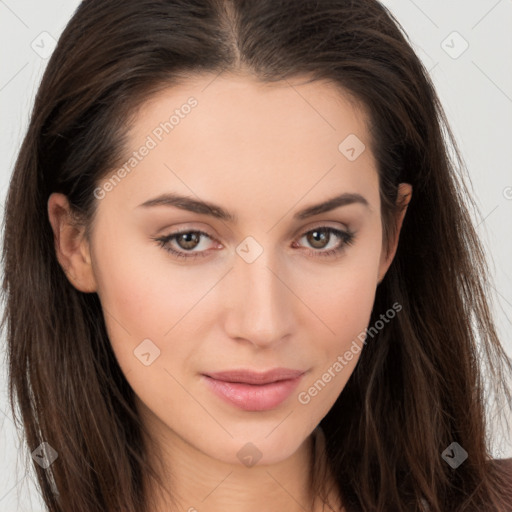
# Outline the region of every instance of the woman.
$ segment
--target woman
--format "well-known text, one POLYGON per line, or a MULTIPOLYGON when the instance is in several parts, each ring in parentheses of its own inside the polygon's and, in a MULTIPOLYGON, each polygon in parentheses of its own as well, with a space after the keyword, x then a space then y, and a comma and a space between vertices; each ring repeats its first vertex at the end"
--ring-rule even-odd
POLYGON ((451 134, 431 82, 393 17, 376 0, 346 1, 84 0, 68 24, 49 63, 38 92, 31 121, 14 170, 5 209, 4 288, 12 406, 16 400, 46 505, 50 511, 206 511, 251 510, 422 511, 506 511, 512 509, 511 461, 490 461, 482 371, 492 369, 491 382, 498 397, 510 401, 511 366, 497 336, 487 299, 485 258, 465 204, 467 192, 441 134, 451 134))

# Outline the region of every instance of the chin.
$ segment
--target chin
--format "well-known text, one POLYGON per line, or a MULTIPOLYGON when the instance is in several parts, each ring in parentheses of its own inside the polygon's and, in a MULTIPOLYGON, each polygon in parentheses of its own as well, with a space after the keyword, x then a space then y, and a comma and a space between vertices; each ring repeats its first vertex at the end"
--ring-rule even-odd
POLYGON ((213 443, 218 442, 218 438, 212 441, 209 451, 213 457, 226 463, 251 467, 257 464, 258 466, 275 464, 285 460, 292 456, 306 440, 311 432, 294 429, 290 426, 284 428, 285 420, 281 426, 278 421, 270 430, 267 426, 247 430, 245 434, 236 436, 227 442, 216 446, 216 449, 212 450, 213 443))

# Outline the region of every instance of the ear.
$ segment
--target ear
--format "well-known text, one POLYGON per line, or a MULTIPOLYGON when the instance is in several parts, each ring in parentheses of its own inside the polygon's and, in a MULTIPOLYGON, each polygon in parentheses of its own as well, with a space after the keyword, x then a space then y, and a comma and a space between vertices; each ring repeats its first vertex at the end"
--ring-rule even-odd
POLYGON ((388 269, 392 262, 397 250, 400 232, 407 208, 412 196, 412 186, 407 183, 400 183, 398 188, 397 201, 396 205, 400 205, 400 208, 395 218, 396 228, 396 235, 394 240, 390 241, 389 253, 386 252, 386 248, 384 246, 381 253, 381 258, 379 266, 378 285, 382 281, 388 269))
POLYGON ((51 193, 48 202, 48 215, 53 232, 55 249, 57 258, 71 284, 80 291, 88 293, 95 292, 97 287, 93 272, 88 241, 84 235, 85 227, 80 225, 73 216, 67 197, 60 193, 51 193))

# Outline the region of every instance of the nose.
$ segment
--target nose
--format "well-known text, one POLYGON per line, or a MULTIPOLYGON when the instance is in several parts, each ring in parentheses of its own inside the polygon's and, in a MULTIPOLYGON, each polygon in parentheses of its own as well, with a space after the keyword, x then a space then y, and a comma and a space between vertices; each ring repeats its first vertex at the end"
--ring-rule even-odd
POLYGON ((269 250, 265 250, 255 261, 249 263, 235 253, 234 268, 224 283, 227 311, 225 329, 227 335, 234 339, 242 340, 262 348, 278 344, 291 335, 293 327, 298 324, 294 319, 294 309, 298 300, 293 293, 287 281, 287 277, 271 255, 269 250))

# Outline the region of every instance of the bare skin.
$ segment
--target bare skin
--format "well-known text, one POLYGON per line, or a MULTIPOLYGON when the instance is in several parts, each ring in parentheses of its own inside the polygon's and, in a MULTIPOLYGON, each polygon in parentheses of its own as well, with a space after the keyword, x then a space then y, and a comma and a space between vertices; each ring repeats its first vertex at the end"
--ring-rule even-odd
MULTIPOLYGON (((115 186, 105 186, 112 173, 99 184, 98 212, 89 241, 69 220, 69 206, 65 196, 54 192, 48 202, 48 212, 54 233, 57 256, 71 283, 80 291, 99 294, 112 347, 125 376, 137 395, 137 406, 160 458, 162 479, 169 484, 178 506, 153 490, 154 511, 240 512, 321 510, 321 500, 308 509, 316 492, 308 487, 312 433, 342 391, 359 358, 360 352, 333 371, 333 364, 351 348, 368 325, 376 290, 394 256, 399 239, 391 240, 389 253, 383 247, 378 177, 363 111, 327 82, 260 84, 248 77, 197 75, 187 83, 167 89, 149 100, 139 112, 131 132, 127 159, 151 138, 157 142, 115 186), (304 371, 295 390, 277 406, 262 411, 245 410, 218 397, 205 382, 204 373, 242 368, 260 372, 279 366, 304 371), (237 222, 166 205, 143 207, 139 205, 162 194, 172 192, 215 204, 237 216, 237 222), (295 213, 344 193, 360 194, 368 203, 355 202, 306 218, 293 219, 295 213), (165 245, 189 257, 175 257, 153 239, 187 229, 193 237, 170 240, 165 245), (174 128, 158 140, 155 129, 178 108, 182 114, 174 128), (355 151, 338 146, 352 133, 367 147, 355 151), (331 228, 355 233, 351 244, 333 232, 315 232, 315 228, 331 228), (194 109, 181 108, 192 95, 198 101, 194 109), (250 467, 242 456, 248 453, 260 459, 250 467), (136 353, 144 339, 144 344, 147 366, 136 353), (320 378, 325 384, 320 391, 309 391, 320 378), (337 254, 321 255, 340 246, 337 254)), ((400 184, 399 194, 409 201, 413 190, 409 184, 400 184)), ((395 219, 399 234, 406 209, 395 219)))

